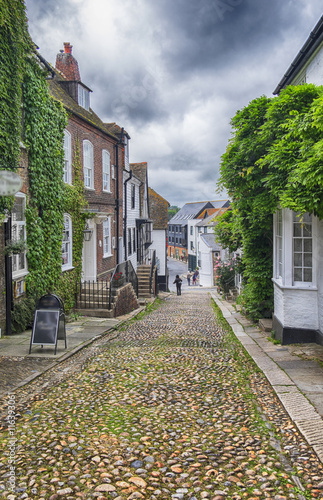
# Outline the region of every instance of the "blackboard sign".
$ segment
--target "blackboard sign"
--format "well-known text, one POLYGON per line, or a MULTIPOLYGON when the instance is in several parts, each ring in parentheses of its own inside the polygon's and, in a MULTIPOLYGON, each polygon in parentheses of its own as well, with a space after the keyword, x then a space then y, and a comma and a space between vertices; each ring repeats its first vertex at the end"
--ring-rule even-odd
POLYGON ((32 344, 51 345, 56 345, 57 341, 58 330, 59 320, 59 316, 60 312, 57 310, 36 310, 35 314, 35 318, 33 327, 32 338, 32 344))
POLYGON ((57 350, 57 340, 60 339, 65 340, 65 348, 67 348, 64 307, 60 298, 52 294, 48 294, 40 298, 36 307, 32 332, 29 353, 30 355, 32 345, 55 345, 55 355, 57 350))

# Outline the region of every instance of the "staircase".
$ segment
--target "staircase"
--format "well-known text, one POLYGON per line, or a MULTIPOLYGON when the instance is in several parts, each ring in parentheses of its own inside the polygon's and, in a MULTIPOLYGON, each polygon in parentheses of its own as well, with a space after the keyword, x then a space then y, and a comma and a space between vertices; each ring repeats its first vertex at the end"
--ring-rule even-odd
POLYGON ((137 267, 138 287, 138 299, 140 299, 151 298, 150 281, 151 266, 149 265, 141 265, 137 267))
POLYGON ((77 303, 75 309, 79 314, 95 317, 105 317, 107 318, 114 317, 114 308, 113 297, 111 303, 111 309, 109 309, 109 305, 110 289, 108 281, 95 281, 91 282, 84 282, 80 284, 80 288, 77 295, 77 303))

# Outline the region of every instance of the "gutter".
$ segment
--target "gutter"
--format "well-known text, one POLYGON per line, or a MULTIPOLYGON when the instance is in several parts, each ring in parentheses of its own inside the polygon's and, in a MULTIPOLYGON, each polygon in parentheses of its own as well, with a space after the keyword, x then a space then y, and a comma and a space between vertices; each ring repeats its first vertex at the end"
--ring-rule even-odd
POLYGON ((120 210, 120 205, 119 184, 119 145, 123 144, 124 128, 122 128, 121 131, 120 139, 119 140, 116 144, 116 191, 117 189, 116 198, 116 207, 115 205, 117 224, 117 228, 116 232, 117 244, 116 251, 117 249, 117 266, 119 263, 119 236, 120 232, 119 228, 120 210))
POLYGON ((273 93, 274 95, 278 95, 283 88, 290 84, 297 71, 301 65, 304 66, 309 60, 315 51, 323 41, 323 17, 322 15, 319 21, 311 33, 303 46, 297 55, 288 69, 284 76, 279 83, 273 93))
POLYGON ((132 179, 133 175, 133 171, 131 169, 129 178, 125 180, 124 185, 124 208, 125 212, 123 220, 124 232, 124 239, 125 257, 125 262, 127 259, 127 254, 128 250, 127 243, 127 183, 132 179))

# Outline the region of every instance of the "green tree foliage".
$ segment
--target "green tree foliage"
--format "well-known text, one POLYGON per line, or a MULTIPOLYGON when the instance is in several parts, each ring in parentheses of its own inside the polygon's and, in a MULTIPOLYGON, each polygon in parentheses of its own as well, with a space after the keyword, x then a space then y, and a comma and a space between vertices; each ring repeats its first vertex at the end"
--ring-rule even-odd
POLYGON ((180 208, 176 206, 172 206, 168 208, 168 221, 172 219, 171 218, 180 210, 180 208))
POLYGON ((233 251, 241 245, 243 249, 244 281, 242 301, 247 313, 255 319, 270 315, 273 307, 272 264, 272 216, 279 206, 303 213, 308 212, 323 218, 323 165, 322 161, 323 149, 323 88, 312 85, 289 86, 278 97, 270 98, 263 96, 250 102, 248 106, 238 112, 232 120, 233 134, 226 151, 222 158, 219 189, 226 189, 232 201, 232 213, 221 218, 216 230, 219 240, 233 251))

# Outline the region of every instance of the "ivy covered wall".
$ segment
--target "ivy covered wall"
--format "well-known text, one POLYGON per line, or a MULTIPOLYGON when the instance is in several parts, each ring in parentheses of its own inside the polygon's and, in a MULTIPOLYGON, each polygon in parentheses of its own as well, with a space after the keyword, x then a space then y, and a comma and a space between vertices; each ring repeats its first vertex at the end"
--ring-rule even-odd
MULTIPOLYGON (((23 142, 28 159, 28 170, 22 175, 28 186, 28 195, 26 209, 27 252, 28 272, 26 277, 27 297, 15 302, 12 314, 14 331, 24 330, 32 316, 34 304, 33 300, 48 292, 56 293, 63 299, 67 312, 73 307, 76 285, 81 276, 82 266, 83 231, 88 214, 84 213, 85 204, 80 157, 78 146, 74 152, 73 165, 73 185, 65 185, 63 181, 64 149, 63 151, 64 131, 67 124, 67 114, 62 105, 50 96, 47 81, 48 73, 35 52, 34 45, 29 36, 24 2, 20 0, 0 0, 0 94, 2 105, 2 111, 0 115, 0 169, 16 171, 19 165, 21 152, 20 143, 23 142), (62 255, 61 251, 64 213, 71 215, 73 231, 73 269, 62 273, 62 255)), ((13 208, 14 196, 9 197, 0 197, 0 221, 4 219, 5 211, 13 208)), ((2 290, 5 294, 3 279, 2 290)))
MULTIPOLYGON (((24 2, 21 0, 0 0, 0 92, 1 102, 0 125, 0 170, 7 170, 16 171, 19 163, 21 130, 21 103, 22 91, 21 86, 24 75, 26 60, 31 51, 32 43, 29 36, 27 26, 27 21, 24 2)), ((0 222, 3 218, 5 209, 10 209, 13 205, 13 197, 6 197, 0 196, 0 222)))

